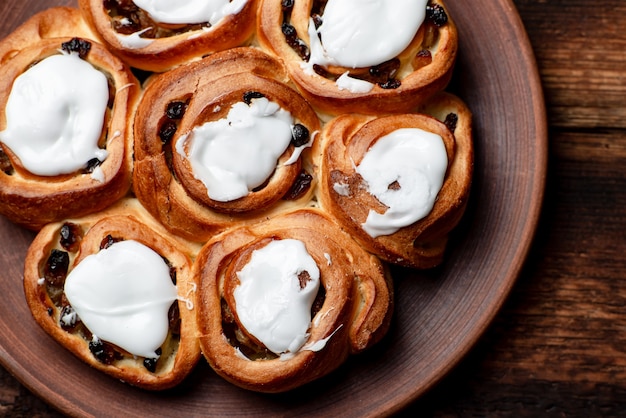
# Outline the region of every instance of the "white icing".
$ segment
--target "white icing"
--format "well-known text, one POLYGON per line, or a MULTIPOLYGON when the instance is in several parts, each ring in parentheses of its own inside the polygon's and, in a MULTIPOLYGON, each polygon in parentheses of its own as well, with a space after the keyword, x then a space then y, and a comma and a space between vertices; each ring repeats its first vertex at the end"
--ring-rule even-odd
POLYGON ((240 283, 234 291, 237 315, 243 327, 260 341, 271 351, 277 354, 286 353, 296 353, 305 343, 309 335, 307 332, 311 323, 311 309, 320 285, 320 270, 301 241, 289 239, 271 241, 268 245, 253 252, 249 261, 237 274, 240 283), (301 288, 298 276, 303 270, 309 274, 310 280, 301 288))
POLYGON ((85 167, 86 163, 93 158, 104 159, 98 146, 104 123, 104 117, 109 97, 109 91, 106 76, 76 54, 63 54, 50 56, 28 69, 15 80, 6 105, 7 128, 0 133, 0 139, 20 160, 22 165, 31 173, 43 176, 52 176, 71 173, 85 167))
POLYGON ((332 265, 332 259, 330 254, 326 253, 324 253, 324 257, 325 257, 327 261, 327 265, 329 266, 332 265))
POLYGON ((92 179, 101 183, 104 183, 105 179, 104 173, 101 167, 102 166, 98 166, 92 171, 91 176, 92 179))
POLYGON ((349 76, 349 72, 345 72, 336 80, 336 84, 339 90, 347 90, 353 93, 368 93, 374 88, 374 84, 367 81, 354 78, 349 76))
POLYGON ((253 99, 250 106, 243 102, 234 103, 226 118, 206 123, 193 129, 189 135, 179 138, 176 144, 177 153, 189 160, 194 176, 206 186, 209 197, 214 200, 228 202, 245 196, 253 189, 263 184, 276 169, 278 158, 285 152, 291 141, 293 120, 289 112, 265 98, 253 99))
POLYGON ((87 328, 101 339, 112 343, 134 355, 151 358, 157 357, 155 350, 163 344, 169 329, 168 312, 172 303, 177 300, 177 290, 170 277, 168 266, 159 254, 142 244, 131 240, 114 243, 108 248, 86 257, 70 272, 66 280, 64 291, 71 305, 87 328))
POLYGON ((311 147, 313 143, 315 138, 319 132, 315 131, 310 136, 309 141, 305 144, 301 146, 295 147, 293 152, 289 159, 283 164, 286 166, 291 165, 297 162, 303 151, 307 148, 311 147))
POLYGON ((44 285, 45 283, 45 277, 42 277, 38 279, 37 282, 38 285, 44 285))
POLYGON ((349 184, 340 182, 337 182, 333 184, 333 190, 338 194, 342 196, 346 197, 350 196, 350 188, 349 184))
POLYGON ((317 30, 311 19, 308 30, 310 39, 311 53, 309 64, 329 65, 337 65, 350 68, 368 67, 382 63, 397 56, 410 44, 425 19, 425 15, 427 0, 329 0, 326 4, 322 18, 322 23, 317 30))
POLYGON ((334 336, 337 331, 342 328, 343 324, 340 324, 338 328, 334 331, 327 337, 317 341, 313 341, 308 343, 302 347, 301 351, 310 351, 317 352, 322 350, 326 345, 329 340, 334 336))
POLYGON ((371 209, 362 227, 372 237, 392 234, 401 228, 412 224, 430 213, 444 180, 448 162, 445 146, 442 139, 439 135, 416 128, 406 128, 397 130, 381 138, 370 148, 357 168, 357 172, 361 175, 367 184, 369 192, 389 208, 382 215, 371 209), (400 184, 399 189, 394 190, 388 186, 396 182, 400 184))
POLYGON ((140 49, 144 48, 148 46, 154 42, 154 39, 146 38, 142 38, 141 35, 146 32, 153 28, 149 27, 129 35, 125 35, 117 33, 116 34, 117 39, 124 48, 131 49, 140 49))
POLYGON ((243 8, 248 0, 189 0, 183 1, 161 0, 133 0, 133 3, 148 13, 155 22, 170 24, 196 24, 208 22, 212 25, 217 24, 220 20, 226 16, 239 13, 243 8))

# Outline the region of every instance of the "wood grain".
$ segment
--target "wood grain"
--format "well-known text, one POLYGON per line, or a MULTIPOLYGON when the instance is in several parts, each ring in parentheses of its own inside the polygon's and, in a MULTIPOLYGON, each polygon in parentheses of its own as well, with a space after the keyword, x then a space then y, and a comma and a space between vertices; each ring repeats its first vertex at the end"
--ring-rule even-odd
MULTIPOLYGON (((406 415, 437 416, 622 416, 626 408, 626 174, 626 3, 621 0, 514 0, 534 48, 543 83, 550 125, 550 151, 548 184, 540 223, 531 251, 520 277, 495 321, 471 352, 446 378, 406 410, 406 415)), ((47 417, 58 415, 0 368, 0 415, 47 417)), ((4 1, 0 6, 0 12, 3 17, 21 3, 7 5, 4 1)))

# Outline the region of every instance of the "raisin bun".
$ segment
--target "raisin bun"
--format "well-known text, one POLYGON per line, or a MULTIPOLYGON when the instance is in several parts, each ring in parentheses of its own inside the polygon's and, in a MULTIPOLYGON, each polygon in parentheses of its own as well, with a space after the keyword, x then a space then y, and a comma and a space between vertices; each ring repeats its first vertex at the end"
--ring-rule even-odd
POLYGON ((409 111, 446 86, 450 79, 457 51, 457 31, 441 0, 401 0, 363 3, 356 0, 330 0, 326 1, 296 0, 291 1, 261 0, 257 25, 257 36, 261 46, 282 58, 288 67, 290 75, 305 96, 320 110, 330 113, 356 112, 372 114, 409 111))
POLYGON ((310 147, 320 129, 320 121, 308 103, 293 89, 286 84, 286 73, 280 62, 257 49, 242 47, 214 54, 200 61, 179 67, 149 80, 135 118, 135 149, 134 191, 142 204, 171 231, 191 240, 204 241, 227 228, 253 222, 307 205, 313 193, 314 183, 310 158, 310 147))
POLYGON ((38 229, 47 223, 73 216, 80 216, 103 209, 127 194, 130 188, 132 167, 132 132, 130 123, 139 98, 139 84, 128 67, 101 45, 92 40, 78 13, 69 9, 52 9, 37 15, 0 43, 3 76, 0 80, 0 213, 16 223, 31 229, 38 229))
POLYGON ((79 358, 95 368, 132 385, 151 390, 165 389, 180 383, 201 358, 196 333, 194 295, 196 285, 191 274, 193 257, 198 249, 193 245, 169 234, 145 212, 136 200, 125 199, 100 214, 48 224, 39 232, 29 248, 25 262, 24 287, 27 302, 37 323, 59 343, 79 358))
POLYGON ((378 259, 365 251, 335 225, 328 216, 316 209, 303 209, 253 226, 230 230, 206 244, 201 251, 194 266, 194 275, 200 286, 197 296, 199 333, 203 355, 218 374, 238 386, 258 392, 283 392, 303 385, 329 373, 343 363, 350 354, 361 352, 379 341, 388 329, 392 308, 392 288, 384 266, 378 259))
POLYGON ((320 206, 332 215, 365 248, 388 262, 416 268, 431 268, 441 263, 450 231, 458 224, 468 202, 473 168, 473 149, 470 112, 462 101, 449 93, 439 93, 421 108, 421 113, 399 114, 378 117, 349 114, 337 117, 326 125, 316 151, 321 160, 319 198, 320 206))
POLYGON ((176 1, 124 0, 78 0, 79 6, 88 22, 112 51, 133 67, 150 71, 162 72, 193 59, 199 58, 208 54, 238 46, 246 42, 252 36, 256 16, 257 0, 221 0, 213 1, 197 0, 181 2, 176 1))

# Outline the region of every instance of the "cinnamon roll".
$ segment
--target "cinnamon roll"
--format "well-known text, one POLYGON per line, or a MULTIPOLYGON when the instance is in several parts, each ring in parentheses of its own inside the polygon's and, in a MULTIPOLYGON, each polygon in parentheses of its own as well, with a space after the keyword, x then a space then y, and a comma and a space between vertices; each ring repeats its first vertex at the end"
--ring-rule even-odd
POLYGON ((450 80, 456 55, 458 39, 455 25, 441 0, 390 0, 364 3, 357 0, 261 0, 257 25, 257 36, 262 47, 276 54, 286 63, 291 77, 306 98, 322 111, 332 113, 355 112, 373 114, 410 111, 446 86, 450 80))
POLYGON ((196 286, 192 274, 192 258, 198 249, 193 245, 169 234, 149 216, 136 200, 125 199, 100 214, 48 224, 37 235, 28 250, 25 262, 24 285, 26 300, 37 323, 58 342, 83 361, 101 371, 135 386, 151 390, 159 390, 171 387, 181 382, 201 358, 196 332, 195 306, 193 302, 196 286))
POLYGON ((343 227, 365 248, 388 262, 416 268, 429 268, 441 263, 449 233, 459 222, 468 201, 473 168, 473 149, 470 112, 462 101, 449 93, 440 93, 420 109, 422 113, 400 114, 379 117, 358 115, 341 115, 326 125, 316 151, 322 161, 319 188, 319 201, 322 208, 332 214, 343 227))
POLYGON ((133 67, 150 71, 162 72, 188 61, 215 52, 243 45, 253 33, 257 6, 257 0, 225 0, 177 2, 169 1, 125 0, 79 0, 78 4, 86 19, 110 49, 133 67))
MULTIPOLYGON (((101 45, 87 38, 75 37, 46 37, 73 31, 51 28, 73 23, 58 19, 78 16, 67 9, 53 9, 49 13, 45 12, 16 32, 0 45, 3 75, 0 81, 0 213, 16 223, 35 230, 48 223, 101 210, 125 195, 130 188, 132 165, 132 132, 129 125, 139 97, 139 84, 127 66, 101 45), (38 31, 40 35, 28 38, 38 31)), ((77 35, 88 34, 78 27, 77 35)))
POLYGON ((244 47, 214 54, 204 59, 157 76, 149 81, 135 117, 135 153, 134 189, 138 198, 150 212, 173 232, 192 240, 205 241, 215 234, 234 225, 250 223, 307 204, 312 196, 315 183, 309 149, 320 129, 320 122, 315 112, 299 94, 285 84, 286 73, 278 61, 256 49, 244 47))
POLYGON ((203 354, 215 371, 230 382, 250 390, 264 392, 282 392, 295 388, 329 373, 343 363, 350 354, 361 352, 379 341, 387 331, 392 310, 392 289, 383 264, 375 257, 367 253, 342 231, 322 212, 316 209, 302 209, 253 226, 231 230, 207 243, 200 252, 194 267, 194 274, 199 283, 197 310, 200 343, 203 354))

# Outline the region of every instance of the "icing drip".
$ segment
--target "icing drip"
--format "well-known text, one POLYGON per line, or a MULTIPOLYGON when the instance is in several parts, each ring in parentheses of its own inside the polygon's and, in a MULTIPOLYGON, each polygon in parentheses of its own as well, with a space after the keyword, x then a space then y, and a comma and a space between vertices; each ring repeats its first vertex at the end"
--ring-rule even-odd
POLYGON ((17 155, 25 169, 34 174, 44 176, 53 176, 72 173, 83 168, 90 159, 97 158, 102 162, 107 155, 98 146, 104 123, 104 117, 109 97, 109 90, 106 76, 76 54, 67 54, 50 56, 33 66, 16 78, 7 102, 6 109, 7 128, 0 133, 0 140, 5 144, 17 155))
POLYGON ((286 353, 296 353, 304 344, 309 336, 307 332, 311 324, 311 308, 319 288, 319 269, 301 241, 290 239, 272 241, 264 247, 254 251, 248 264, 236 274, 240 282, 234 292, 237 314, 242 325, 271 351, 279 355, 286 353), (298 277, 307 272, 307 279, 303 281, 298 277))
POLYGON ((160 255, 144 245, 132 240, 116 242, 108 248, 86 257, 71 271, 66 280, 64 291, 71 305, 87 328, 101 339, 112 343, 134 355, 150 358, 158 357, 155 351, 164 343, 169 331, 168 311, 173 302, 177 300, 177 290, 170 277, 169 268, 160 255))
POLYGON ((361 175, 367 184, 368 191, 389 208, 383 214, 370 210, 366 221, 361 227, 372 237, 392 234, 401 228, 410 225, 428 215, 431 211, 438 194, 443 184, 448 162, 445 146, 442 139, 439 135, 415 128, 407 128, 397 130, 381 138, 370 148, 357 168, 357 172, 361 175))

